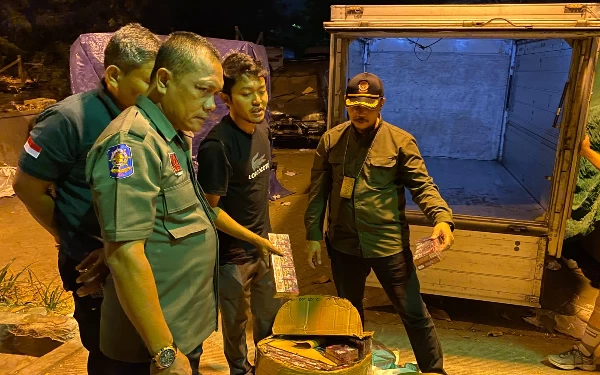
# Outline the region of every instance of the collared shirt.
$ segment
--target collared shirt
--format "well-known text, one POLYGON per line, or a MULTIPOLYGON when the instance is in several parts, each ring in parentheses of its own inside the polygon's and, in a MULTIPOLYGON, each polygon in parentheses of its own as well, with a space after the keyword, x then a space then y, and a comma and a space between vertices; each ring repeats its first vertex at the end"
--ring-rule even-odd
MULTIPOLYGON (((135 106, 128 109, 112 122, 101 135, 89 154, 86 172, 92 188, 94 203, 99 219, 104 240, 110 242, 144 240, 146 256, 152 269, 163 314, 176 343, 183 353, 189 353, 202 343, 217 327, 216 276, 218 244, 213 211, 209 206, 195 178, 191 158, 191 137, 175 130, 159 108, 146 97, 139 96, 135 106)), ((115 291, 113 279, 109 277, 105 287, 101 318, 101 350, 111 358, 129 362, 148 361, 149 352, 122 309, 115 291)))
POLYGON ((92 206, 92 195, 85 174, 86 156, 97 138, 113 119, 119 115, 121 111, 115 104, 106 90, 101 84, 98 88, 84 93, 73 95, 58 103, 47 108, 37 117, 29 138, 20 156, 19 167, 25 173, 35 178, 54 183, 56 190, 54 215, 60 239, 60 251, 76 261, 81 261, 92 251, 103 247, 98 222, 92 206))
POLYGON ((390 256, 404 250, 409 250, 409 229, 405 214, 405 186, 409 190, 414 200, 427 217, 435 224, 446 221, 452 226, 452 213, 428 174, 414 138, 408 133, 380 119, 378 128, 361 135, 348 121, 324 133, 318 145, 312 169, 308 208, 305 215, 305 223, 307 231, 307 240, 321 240, 323 236, 323 225, 327 203, 329 210, 327 235, 333 249, 352 255, 370 258, 390 256), (356 179, 352 199, 339 197, 344 175, 356 179))

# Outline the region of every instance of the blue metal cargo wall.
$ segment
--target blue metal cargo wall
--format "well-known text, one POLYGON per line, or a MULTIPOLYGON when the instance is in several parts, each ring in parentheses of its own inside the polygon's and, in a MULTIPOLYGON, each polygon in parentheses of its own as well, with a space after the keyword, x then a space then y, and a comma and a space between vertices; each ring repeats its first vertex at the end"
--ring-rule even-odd
POLYGON ((500 154, 508 82, 513 42, 504 40, 428 39, 387 38, 383 39, 357 40, 352 43, 349 53, 349 77, 363 70, 361 64, 365 62, 367 71, 377 74, 384 82, 387 101, 382 112, 384 119, 414 135, 424 156, 482 160, 497 160, 500 154), (360 54, 366 45, 366 53, 360 54))
POLYGON ((514 73, 511 88, 503 158, 502 162, 505 167, 528 191, 540 204, 546 210, 552 182, 545 177, 552 175, 556 154, 559 132, 553 125, 556 113, 569 72, 572 50, 565 40, 537 40, 517 43, 514 73))

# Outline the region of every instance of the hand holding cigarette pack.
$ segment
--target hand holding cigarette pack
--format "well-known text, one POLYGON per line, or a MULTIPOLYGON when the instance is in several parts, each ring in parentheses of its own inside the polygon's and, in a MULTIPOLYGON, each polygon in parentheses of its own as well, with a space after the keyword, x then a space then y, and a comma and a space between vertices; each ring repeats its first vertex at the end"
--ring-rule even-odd
POLYGON ((269 233, 269 239, 272 244, 284 254, 285 256, 271 255, 271 262, 274 273, 274 275, 276 290, 275 298, 290 298, 299 295, 299 289, 294 264, 290 240, 288 234, 277 234, 269 233))
POLYGON ((420 239, 416 243, 416 250, 414 253, 413 259, 414 263, 418 270, 422 270, 440 262, 443 258, 441 247, 441 240, 439 237, 434 239, 428 237, 420 239))

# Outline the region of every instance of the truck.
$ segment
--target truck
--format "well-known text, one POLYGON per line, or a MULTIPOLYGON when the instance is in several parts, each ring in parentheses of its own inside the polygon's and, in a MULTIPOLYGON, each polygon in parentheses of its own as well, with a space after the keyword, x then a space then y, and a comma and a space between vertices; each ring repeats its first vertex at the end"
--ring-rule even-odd
MULTIPOLYGON (((384 83, 386 102, 382 110, 382 119, 411 133, 416 139, 430 174, 454 213, 455 243, 441 262, 419 272, 422 293, 526 306, 539 307, 546 258, 560 258, 578 173, 580 144, 585 134, 596 68, 600 30, 600 5, 593 3, 576 4, 408 5, 331 6, 331 20, 323 23, 330 36, 330 53, 327 127, 331 128, 345 121, 344 91, 348 78, 365 71, 378 75, 384 83)), ((407 210, 411 241, 431 235, 431 224, 414 203, 408 203, 407 210)), ((373 273, 367 285, 380 286, 373 273)))

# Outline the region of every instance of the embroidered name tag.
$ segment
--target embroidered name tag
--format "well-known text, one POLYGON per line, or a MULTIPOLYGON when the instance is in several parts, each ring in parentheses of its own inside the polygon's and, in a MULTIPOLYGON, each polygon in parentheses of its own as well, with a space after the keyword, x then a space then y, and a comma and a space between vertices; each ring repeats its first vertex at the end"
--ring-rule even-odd
POLYGON ((168 153, 169 156, 172 168, 174 172, 175 176, 180 176, 184 173, 183 172, 182 168, 175 153, 168 153))
POLYGON ((107 154, 108 152, 109 175, 113 178, 120 179, 125 178, 131 176, 134 172, 133 162, 131 148, 125 144, 119 144, 109 148, 107 154))

